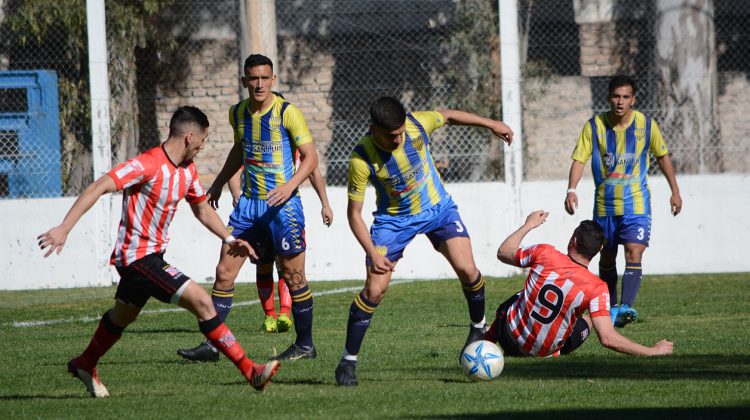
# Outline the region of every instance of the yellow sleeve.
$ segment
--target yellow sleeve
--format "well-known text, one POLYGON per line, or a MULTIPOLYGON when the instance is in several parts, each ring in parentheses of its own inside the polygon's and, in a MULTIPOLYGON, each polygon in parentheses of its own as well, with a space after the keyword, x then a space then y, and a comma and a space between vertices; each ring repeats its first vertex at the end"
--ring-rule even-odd
POLYGON ((412 116, 422 125, 428 135, 431 135, 433 131, 441 127, 446 123, 442 114, 436 111, 418 111, 416 112, 412 112, 412 116))
POLYGON ((657 158, 661 157, 669 153, 656 121, 652 119, 651 124, 650 152, 657 158))
POLYGON ((365 191, 370 173, 369 165, 356 153, 352 153, 352 156, 350 160, 348 178, 348 199, 361 202, 365 199, 365 191))
POLYGON ((591 157, 593 150, 591 125, 588 121, 584 126, 581 133, 578 138, 576 146, 571 156, 573 160, 583 163, 586 163, 591 157))
POLYGON ((312 136, 307 125, 303 114, 297 107, 290 103, 284 112, 282 124, 289 132, 291 138, 295 145, 298 146, 312 142, 312 136))

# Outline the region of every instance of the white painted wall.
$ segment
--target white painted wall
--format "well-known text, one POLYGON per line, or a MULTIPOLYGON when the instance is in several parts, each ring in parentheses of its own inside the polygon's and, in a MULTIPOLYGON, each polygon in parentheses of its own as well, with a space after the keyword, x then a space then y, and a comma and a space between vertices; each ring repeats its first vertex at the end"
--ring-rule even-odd
MULTIPOLYGON (((643 265, 645 274, 708 272, 748 272, 750 267, 744 240, 750 236, 750 222, 746 213, 750 205, 750 175, 678 176, 684 204, 683 212, 675 218, 669 212, 669 188, 662 176, 652 177, 653 215, 652 245, 644 256, 643 265)), ((1 237, 0 250, 0 289, 7 290, 111 285, 112 271, 96 255, 96 245, 109 240, 96 233, 96 213, 90 210, 69 235, 67 245, 61 254, 44 259, 37 246, 36 236, 60 222, 75 198, 29 200, 0 200, 1 237)), ((321 280, 361 279, 364 275, 364 253, 350 232, 346 220, 346 192, 344 188, 329 188, 329 198, 335 213, 333 226, 325 228, 320 220, 318 199, 311 188, 303 188, 302 193, 306 211, 308 249, 307 274, 310 281, 321 280)), ((498 244, 522 222, 509 219, 511 198, 505 184, 497 183, 447 185, 471 234, 477 265, 485 275, 506 276, 514 272, 512 268, 497 261, 495 255, 498 244)), ((522 183, 520 195, 524 216, 534 209, 550 210, 548 222, 530 234, 525 243, 548 242, 563 250, 578 221, 591 217, 593 185, 590 179, 584 179, 579 186, 580 210, 575 216, 569 216, 562 210, 566 180, 522 183)), ((196 221, 186 204, 182 203, 170 229, 172 238, 166 257, 168 261, 198 281, 212 281, 221 243, 196 221)), ((420 236, 407 249, 394 274, 394 278, 449 278, 454 276, 447 262, 433 250, 427 238, 420 236)), ((253 265, 247 263, 237 281, 254 281, 253 265)), ((374 206, 374 190, 367 191, 366 222, 374 206)), ((225 220, 230 209, 229 194, 224 194, 220 213, 225 220)), ((119 220, 119 197, 114 197, 112 221, 119 220)), ((108 208, 107 199, 96 204, 108 208)), ((596 272, 596 260, 590 266, 596 272)))

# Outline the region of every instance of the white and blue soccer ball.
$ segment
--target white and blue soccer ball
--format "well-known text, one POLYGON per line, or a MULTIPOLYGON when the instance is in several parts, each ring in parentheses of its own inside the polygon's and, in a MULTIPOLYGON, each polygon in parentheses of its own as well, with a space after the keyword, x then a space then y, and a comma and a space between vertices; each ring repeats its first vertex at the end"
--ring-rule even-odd
POLYGON ((504 357, 501 349, 495 343, 485 340, 480 340, 471 343, 464 349, 461 355, 461 365, 466 375, 473 381, 488 381, 500 376, 504 366, 504 357))

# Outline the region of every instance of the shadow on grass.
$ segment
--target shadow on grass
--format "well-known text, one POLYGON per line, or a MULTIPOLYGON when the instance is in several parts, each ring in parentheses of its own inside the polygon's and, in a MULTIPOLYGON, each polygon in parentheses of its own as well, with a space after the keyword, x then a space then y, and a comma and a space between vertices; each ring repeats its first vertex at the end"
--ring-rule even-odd
POLYGON ((738 407, 707 407, 685 408, 648 408, 626 409, 584 409, 562 410, 545 410, 516 413, 501 412, 474 414, 469 413, 438 416, 430 415, 422 417, 417 416, 412 418, 424 418, 439 419, 443 418, 458 419, 566 419, 599 418, 603 419, 612 418, 641 419, 661 419, 668 418, 691 419, 722 418, 722 420, 733 419, 748 419, 748 407, 736 406, 738 407))

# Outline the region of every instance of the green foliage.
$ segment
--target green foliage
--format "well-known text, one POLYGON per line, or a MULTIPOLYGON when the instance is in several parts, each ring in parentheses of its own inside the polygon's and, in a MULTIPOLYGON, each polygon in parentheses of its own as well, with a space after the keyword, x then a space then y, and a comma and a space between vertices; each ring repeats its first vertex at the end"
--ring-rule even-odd
MULTIPOLYGON (((375 314, 360 355, 359 386, 353 389, 336 387, 333 373, 344 344, 348 308, 364 281, 310 283, 315 297, 314 335, 319 354, 316 360, 285 363, 263 394, 253 391, 225 357, 215 364, 183 363, 175 353, 175 348, 196 345, 201 339, 194 317, 184 311, 165 312, 174 307, 152 300, 138 320, 125 331, 122 340, 101 360, 98 371, 113 397, 99 401, 90 400, 79 382, 65 373, 65 363, 86 346, 102 313, 112 305, 113 288, 98 288, 12 292, 0 291, 0 364, 5 368, 0 378, 0 410, 14 418, 195 418, 199 417, 264 418, 603 418, 746 418, 750 403, 750 328, 750 301, 750 273, 710 275, 648 276, 638 297, 639 321, 620 331, 629 338, 649 345, 665 337, 675 342, 675 355, 660 358, 628 357, 602 348, 593 334, 584 345, 570 356, 546 359, 506 359, 504 372, 495 382, 472 383, 462 374, 457 358, 467 331, 466 305, 457 280, 393 283, 375 314), (13 321, 63 320, 57 324, 16 328, 13 321)), ((258 332, 263 317, 254 284, 238 284, 229 325, 252 359, 260 360, 289 346, 295 333, 269 334, 258 332)), ((521 288, 522 279, 486 279, 488 318, 502 301, 521 288)))

